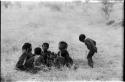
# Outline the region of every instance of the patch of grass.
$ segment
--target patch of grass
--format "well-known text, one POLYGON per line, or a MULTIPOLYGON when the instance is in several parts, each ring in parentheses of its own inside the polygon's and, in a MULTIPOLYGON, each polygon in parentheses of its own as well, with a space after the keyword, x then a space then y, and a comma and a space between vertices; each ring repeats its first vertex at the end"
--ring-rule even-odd
MULTIPOLYGON (((108 26, 101 22, 105 25, 102 25, 96 21, 102 21, 102 19, 96 14, 100 12, 98 10, 94 13, 86 11, 89 13, 89 17, 83 14, 76 14, 83 9, 78 10, 80 9, 75 5, 71 4, 67 4, 69 9, 69 10, 61 12, 60 12, 61 10, 67 8, 63 6, 52 4, 45 5, 41 4, 43 8, 39 9, 35 7, 30 12, 27 8, 22 10, 15 8, 14 7, 13 11, 9 10, 9 9, 3 12, 2 11, 2 16, 1 20, 3 20, 1 30, 2 28, 1 50, 1 68, 2 72, 5 77, 3 77, 4 79, 9 81, 26 80, 36 80, 40 81, 47 80, 55 80, 53 81, 61 80, 65 81, 66 80, 111 80, 115 78, 121 80, 122 76, 122 63, 121 58, 123 58, 122 55, 122 30, 120 27, 116 30, 112 25, 108 26), (57 70, 53 68, 52 70, 45 72, 41 71, 36 74, 27 73, 15 70, 14 67, 18 59, 21 54, 21 48, 24 42, 31 42, 32 44, 33 49, 38 46, 41 47, 42 42, 46 42, 50 43, 50 50, 53 51, 58 52, 58 42, 62 40, 66 41, 69 44, 68 49, 69 52, 74 61, 78 66, 77 70, 62 68, 62 70, 57 70), (93 39, 96 40, 98 49, 98 53, 94 55, 93 59, 94 63, 94 67, 93 69, 88 66, 87 58, 88 50, 85 45, 78 40, 78 36, 82 33, 85 33, 88 37, 93 39), (93 25, 88 25, 90 21, 91 23, 92 18, 95 23, 91 24, 93 25), (100 19, 96 20, 95 16, 96 15, 100 19), (48 8, 52 8, 52 10, 45 10, 48 8), (69 8, 71 5, 74 9, 69 8), (22 20, 22 17, 26 19, 22 20), (42 25, 41 22, 45 24, 42 25)), ((94 8, 97 9, 95 8, 101 7, 94 4, 92 5, 90 4, 91 7, 87 8, 90 11, 95 11, 94 8)), ((24 6, 27 7, 29 6, 24 6)))

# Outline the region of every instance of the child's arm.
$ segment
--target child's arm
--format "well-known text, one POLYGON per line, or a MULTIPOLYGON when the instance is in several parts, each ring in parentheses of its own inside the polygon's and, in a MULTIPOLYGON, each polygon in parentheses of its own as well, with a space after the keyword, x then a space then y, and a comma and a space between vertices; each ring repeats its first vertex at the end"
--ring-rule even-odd
POLYGON ((96 45, 96 41, 93 40, 95 47, 96 45))
POLYGON ((63 56, 65 56, 65 58, 69 58, 69 54, 67 50, 63 50, 61 54, 63 56))
POLYGON ((92 49, 91 45, 92 46, 90 42, 89 41, 85 41, 85 44, 90 51, 92 49))
POLYGON ((34 57, 32 57, 26 61, 25 64, 26 67, 32 67, 34 62, 34 57))
POLYGON ((20 57, 16 65, 17 69, 18 68, 24 65, 24 62, 27 56, 24 52, 20 57))
POLYGON ((61 52, 59 51, 57 54, 58 58, 59 57, 61 56, 61 52))
POLYGON ((93 48, 96 53, 97 53, 96 41, 93 40, 94 45, 93 48))
POLYGON ((97 49, 95 45, 97 43, 93 42, 95 43, 91 42, 93 41, 87 40, 86 39, 85 44, 89 50, 97 52, 97 49))

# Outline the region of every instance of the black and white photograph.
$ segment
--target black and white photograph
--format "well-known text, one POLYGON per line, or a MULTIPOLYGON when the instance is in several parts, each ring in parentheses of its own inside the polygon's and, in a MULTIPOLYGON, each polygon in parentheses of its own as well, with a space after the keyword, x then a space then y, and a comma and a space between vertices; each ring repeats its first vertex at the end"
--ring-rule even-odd
POLYGON ((2 0, 1 3, 1 82, 31 82, 54 81, 123 81, 124 49, 124 16, 124 0, 16 0, 2 0))

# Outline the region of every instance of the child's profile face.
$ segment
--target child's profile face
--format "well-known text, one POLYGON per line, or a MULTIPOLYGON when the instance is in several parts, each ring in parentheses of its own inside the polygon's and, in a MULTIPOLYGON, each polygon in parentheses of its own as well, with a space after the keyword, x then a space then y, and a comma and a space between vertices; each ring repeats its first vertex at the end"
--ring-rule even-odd
POLYGON ((48 46, 44 45, 42 47, 44 51, 48 50, 48 46))
POLYGON ((61 50, 66 49, 66 45, 63 44, 59 44, 59 50, 61 50))
POLYGON ((62 46, 59 45, 59 50, 62 50, 62 46))
POLYGON ((78 39, 82 42, 84 42, 85 39, 83 38, 78 39))

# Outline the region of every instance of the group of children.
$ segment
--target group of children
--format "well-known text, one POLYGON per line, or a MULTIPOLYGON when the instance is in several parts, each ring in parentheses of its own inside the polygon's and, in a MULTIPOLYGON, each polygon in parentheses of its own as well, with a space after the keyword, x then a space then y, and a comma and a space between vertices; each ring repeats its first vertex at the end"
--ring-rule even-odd
MULTIPOLYGON (((16 69, 24 71, 36 70, 40 70, 44 67, 52 68, 51 67, 53 66, 57 68, 61 68, 61 67, 65 66, 70 68, 73 64, 73 60, 69 55, 68 50, 67 52, 68 44, 64 41, 60 41, 59 44, 59 49, 58 53, 55 53, 48 50, 49 48, 49 44, 47 43, 43 43, 42 46, 42 50, 40 47, 36 47, 34 50, 34 53, 32 53, 32 47, 31 43, 24 43, 24 45, 22 47, 22 54, 19 59, 16 65, 16 69)), ((92 57, 96 51, 97 54, 96 42, 93 40, 89 38, 85 38, 87 37, 83 34, 82 33, 79 37, 79 39, 80 41, 85 43, 85 44, 89 50, 88 56, 87 57, 88 61, 88 65, 93 68, 93 62, 92 57)))
POLYGON ((16 69, 24 71, 28 71, 33 70, 31 71, 35 70, 39 70, 43 68, 43 67, 47 67, 49 68, 53 66, 58 67, 56 68, 61 68, 62 66, 66 66, 70 68, 73 64, 73 60, 72 59, 69 55, 68 51, 67 50, 68 44, 66 42, 62 41, 60 42, 59 43, 59 52, 57 54, 48 50, 49 48, 49 44, 47 43, 43 43, 42 46, 42 50, 40 47, 36 47, 34 50, 34 55, 32 52, 32 45, 29 43, 24 43, 24 45, 22 47, 22 54, 19 59, 16 65, 16 69))

